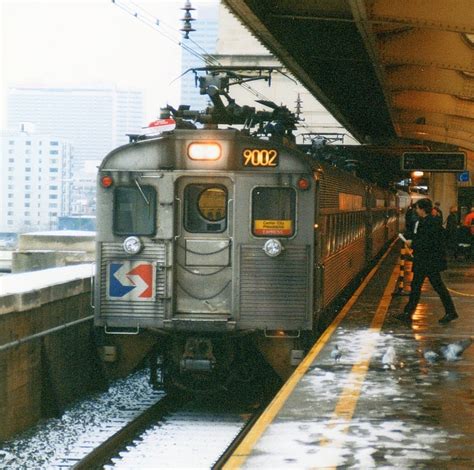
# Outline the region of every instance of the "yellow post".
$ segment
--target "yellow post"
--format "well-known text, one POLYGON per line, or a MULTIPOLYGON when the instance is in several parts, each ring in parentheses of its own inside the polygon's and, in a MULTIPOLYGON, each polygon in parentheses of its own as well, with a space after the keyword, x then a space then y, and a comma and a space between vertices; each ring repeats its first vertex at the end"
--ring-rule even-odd
POLYGON ((408 295, 404 292, 405 278, 405 261, 408 254, 408 250, 404 245, 401 249, 400 259, 399 264, 399 274, 396 285, 397 285, 397 288, 392 295, 408 295))

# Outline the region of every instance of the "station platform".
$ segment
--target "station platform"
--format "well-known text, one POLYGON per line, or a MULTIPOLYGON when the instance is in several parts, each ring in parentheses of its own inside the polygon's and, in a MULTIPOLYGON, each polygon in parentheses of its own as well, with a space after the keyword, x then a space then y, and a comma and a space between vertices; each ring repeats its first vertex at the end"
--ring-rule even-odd
POLYGON ((444 313, 441 302, 427 281, 424 285, 421 300, 411 325, 392 317, 402 310, 409 297, 392 295, 397 285, 399 245, 395 244, 380 260, 267 408, 226 464, 225 468, 345 468, 424 468, 431 469, 474 468, 474 343, 465 350, 460 360, 448 361, 440 353, 440 359, 430 363, 425 357, 426 350, 439 352, 443 346, 461 340, 472 339, 474 334, 474 264, 464 261, 452 262, 443 277, 459 313, 459 318, 446 325, 437 323, 444 313), (389 347, 394 347, 396 359, 385 365, 383 358, 389 347), (337 345, 342 357, 337 361, 331 356, 337 345))

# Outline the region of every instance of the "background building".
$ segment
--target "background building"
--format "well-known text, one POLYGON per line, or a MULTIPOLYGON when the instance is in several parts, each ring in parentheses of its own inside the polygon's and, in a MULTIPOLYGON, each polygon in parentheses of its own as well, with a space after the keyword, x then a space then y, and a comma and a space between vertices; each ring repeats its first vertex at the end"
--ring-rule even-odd
POLYGON ((72 173, 71 169, 72 147, 68 141, 53 135, 35 133, 31 126, 22 124, 18 131, 5 131, 1 133, 0 174, 0 232, 20 232, 29 230, 56 229, 59 217, 69 213, 71 201, 72 173))
POLYGON ((119 90, 114 87, 65 88, 15 87, 8 90, 8 129, 16 129, 23 122, 30 122, 34 124, 38 133, 54 135, 59 138, 68 140, 74 147, 72 166, 74 181, 73 189, 76 206, 80 213, 93 213, 94 209, 96 168, 105 155, 115 147, 128 142, 127 133, 136 133, 143 125, 143 96, 141 91, 119 90))

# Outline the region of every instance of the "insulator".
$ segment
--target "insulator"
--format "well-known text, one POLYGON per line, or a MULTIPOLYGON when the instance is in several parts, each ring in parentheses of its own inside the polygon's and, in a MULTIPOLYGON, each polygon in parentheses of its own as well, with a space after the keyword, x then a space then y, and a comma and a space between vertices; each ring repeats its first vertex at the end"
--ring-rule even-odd
POLYGON ((180 20, 183 21, 196 21, 194 20, 196 19, 192 18, 192 14, 188 11, 187 10, 184 14, 184 17, 180 20))
POLYGON ((189 37, 189 33, 195 31, 195 29, 193 29, 190 23, 191 22, 185 22, 184 26, 180 30, 181 32, 182 30, 185 34, 184 38, 188 39, 189 37))
POLYGON ((196 20, 192 17, 191 11, 195 10, 196 9, 192 7, 190 0, 186 0, 185 5, 181 10, 184 10, 184 16, 181 20, 184 24, 182 29, 179 29, 185 33, 184 38, 187 39, 189 38, 189 33, 196 30, 192 28, 191 22, 196 20))
POLYGON ((192 11, 190 10, 194 10, 196 9, 192 7, 191 2, 190 0, 186 0, 185 5, 181 10, 192 11))

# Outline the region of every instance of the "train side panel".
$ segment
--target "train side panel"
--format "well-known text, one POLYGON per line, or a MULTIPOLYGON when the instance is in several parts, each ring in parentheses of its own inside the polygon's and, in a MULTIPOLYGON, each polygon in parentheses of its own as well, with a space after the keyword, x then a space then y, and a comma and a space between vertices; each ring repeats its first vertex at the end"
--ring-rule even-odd
POLYGON ((337 296, 363 269, 366 263, 366 186, 360 179, 334 167, 323 166, 323 173, 320 184, 319 195, 321 241, 320 253, 322 276, 322 304, 323 308, 327 307, 337 296))

